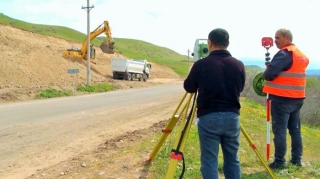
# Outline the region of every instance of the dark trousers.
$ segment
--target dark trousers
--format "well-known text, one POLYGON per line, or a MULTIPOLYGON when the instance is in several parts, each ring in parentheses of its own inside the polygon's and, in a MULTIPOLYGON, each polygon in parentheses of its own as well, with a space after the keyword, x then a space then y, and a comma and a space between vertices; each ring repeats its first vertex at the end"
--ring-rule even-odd
POLYGON ((201 154, 200 158, 201 162, 201 166, 200 168, 202 175, 203 179, 218 179, 219 173, 218 168, 219 148, 219 144, 222 150, 223 156, 223 171, 226 179, 241 179, 241 169, 240 162, 238 158, 240 128, 240 123, 239 114, 232 112, 214 112, 200 117, 199 116, 198 131, 200 142, 200 146, 201 154))
POLYGON ((291 137, 291 162, 298 164, 301 164, 302 151, 303 151, 301 132, 300 117, 300 110, 303 104, 286 104, 274 101, 271 101, 272 130, 274 135, 274 145, 275 149, 274 162, 281 165, 286 162, 285 158, 287 146, 286 144, 287 128, 291 137))

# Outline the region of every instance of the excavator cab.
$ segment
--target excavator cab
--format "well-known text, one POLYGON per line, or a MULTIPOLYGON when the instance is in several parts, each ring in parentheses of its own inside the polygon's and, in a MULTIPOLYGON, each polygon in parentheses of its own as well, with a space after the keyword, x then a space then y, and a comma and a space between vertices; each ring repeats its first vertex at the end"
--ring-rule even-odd
MULTIPOLYGON (((70 48, 63 52, 63 58, 68 59, 74 60, 81 59, 87 59, 87 53, 85 53, 82 57, 80 54, 81 50, 76 48, 74 49, 70 48)), ((95 49, 91 44, 90 49, 90 60, 93 61, 91 60, 95 59, 95 49)))
POLYGON ((101 43, 100 48, 104 53, 110 54, 114 54, 115 52, 115 45, 114 47, 115 42, 114 41, 108 42, 109 41, 105 41, 101 43))
POLYGON ((95 59, 95 49, 92 44, 90 47, 90 59, 95 59))

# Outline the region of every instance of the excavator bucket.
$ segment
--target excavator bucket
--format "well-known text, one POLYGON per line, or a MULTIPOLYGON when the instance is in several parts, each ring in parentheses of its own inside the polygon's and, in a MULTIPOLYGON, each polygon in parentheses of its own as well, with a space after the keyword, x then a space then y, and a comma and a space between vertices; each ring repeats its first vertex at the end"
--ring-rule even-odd
POLYGON ((105 42, 101 43, 100 47, 103 52, 106 53, 110 54, 114 54, 115 50, 114 42, 108 43, 110 42, 104 41, 105 42))

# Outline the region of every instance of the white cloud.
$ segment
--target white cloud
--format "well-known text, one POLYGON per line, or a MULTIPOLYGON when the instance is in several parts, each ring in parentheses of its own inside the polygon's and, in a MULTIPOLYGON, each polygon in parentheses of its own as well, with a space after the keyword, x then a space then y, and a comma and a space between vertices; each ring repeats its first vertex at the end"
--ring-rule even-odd
MULTIPOLYGON (((218 27, 225 28, 230 34, 230 45, 229 50, 235 57, 242 58, 246 57, 264 59, 264 55, 266 51, 261 45, 261 38, 265 36, 273 37, 276 30, 283 27, 292 31, 295 44, 308 55, 312 63, 315 61, 320 64, 320 57, 318 53, 317 43, 320 41, 320 37, 316 34, 320 32, 320 24, 317 19, 320 15, 320 1, 314 0, 303 1, 297 0, 284 0, 280 1, 272 0, 265 1, 249 0, 226 0, 222 1, 206 0, 133 0, 90 0, 89 6, 94 5, 94 8, 90 12, 90 29, 92 30, 105 21, 103 20, 108 20, 114 37, 123 38, 140 39, 154 44, 172 49, 181 54, 187 55, 187 49, 192 50, 196 38, 207 38, 208 33, 213 29, 218 27)), ((77 30, 86 33, 87 27, 87 15, 86 11, 80 7, 87 6, 87 0, 49 0, 45 1, 37 0, 10 0, 0 2, 0 11, 13 18, 30 22, 35 23, 66 26, 77 30)), ((271 57, 279 50, 275 47, 271 47, 270 51, 271 57)))

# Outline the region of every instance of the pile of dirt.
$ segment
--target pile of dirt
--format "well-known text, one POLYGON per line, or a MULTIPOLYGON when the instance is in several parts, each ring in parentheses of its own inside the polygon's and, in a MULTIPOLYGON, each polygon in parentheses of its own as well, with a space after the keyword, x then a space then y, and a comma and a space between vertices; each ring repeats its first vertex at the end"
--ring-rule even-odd
MULTIPOLYGON (((36 93, 49 87, 66 90, 73 90, 73 76, 67 73, 67 70, 76 68, 80 71, 75 77, 77 85, 83 84, 87 84, 87 64, 86 60, 78 61, 67 60, 62 57, 62 52, 69 48, 81 48, 82 44, 68 41, 54 37, 42 35, 0 24, 0 98, 0 102, 17 101, 33 99, 36 93)), ((130 58, 120 54, 106 54, 102 52, 100 48, 96 48, 96 55, 95 64, 91 63, 91 84, 104 83, 112 84, 119 88, 128 88, 143 87, 155 85, 181 80, 179 76, 172 70, 168 67, 152 63, 151 75, 147 83, 136 81, 112 80, 112 72, 110 68, 110 58, 130 58)))

